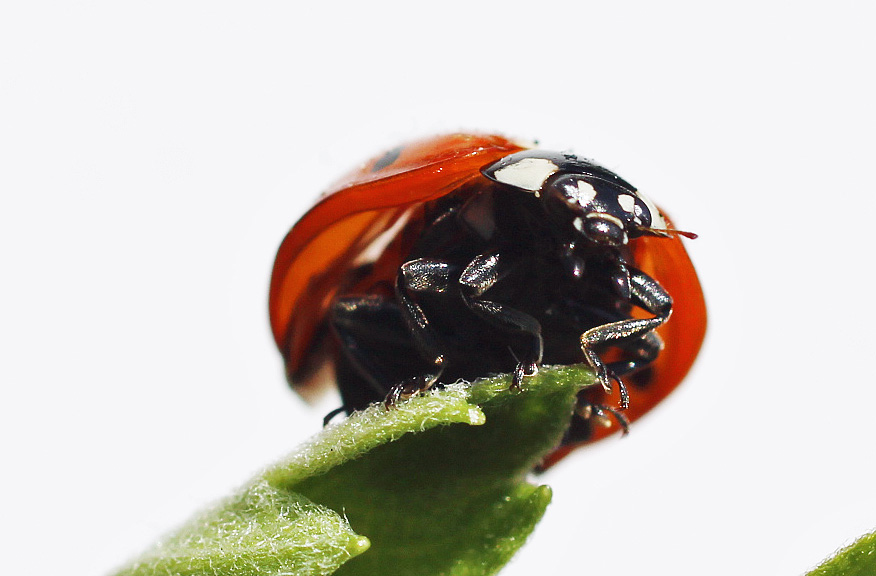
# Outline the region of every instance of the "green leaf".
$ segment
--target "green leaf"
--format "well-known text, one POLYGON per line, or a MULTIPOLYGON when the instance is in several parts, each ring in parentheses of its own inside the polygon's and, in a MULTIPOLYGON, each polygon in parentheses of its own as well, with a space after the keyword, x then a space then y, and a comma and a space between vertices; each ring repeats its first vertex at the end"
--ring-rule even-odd
POLYGON ((239 494, 221 503, 214 509, 195 518, 171 537, 157 545, 133 564, 119 572, 119 576, 149 576, 162 574, 199 575, 257 575, 268 574, 327 575, 333 573, 342 563, 368 549, 369 540, 354 533, 344 519, 329 509, 315 504, 294 492, 275 489, 262 479, 247 487, 239 494))
POLYGON ((863 536, 851 545, 839 551, 836 556, 824 562, 821 566, 810 572, 807 576, 871 576, 876 573, 876 532, 863 536))
POLYGON ((198 518, 159 545, 119 575, 214 574, 218 575, 269 574, 317 575, 335 572, 345 575, 487 575, 496 573, 522 545, 550 502, 550 489, 525 482, 526 474, 559 442, 571 416, 577 391, 595 381, 586 367, 543 368, 537 376, 527 379, 523 391, 510 391, 508 377, 487 378, 472 385, 454 384, 405 402, 391 411, 375 405, 323 430, 288 458, 265 472, 239 494, 198 518))

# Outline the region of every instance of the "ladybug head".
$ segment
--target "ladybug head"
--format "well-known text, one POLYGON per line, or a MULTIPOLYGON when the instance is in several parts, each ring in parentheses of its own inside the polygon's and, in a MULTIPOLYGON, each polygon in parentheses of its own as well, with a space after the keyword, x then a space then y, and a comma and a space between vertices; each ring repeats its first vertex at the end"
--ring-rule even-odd
POLYGON ((612 172, 592 162, 572 155, 536 150, 527 150, 506 157, 481 171, 489 179, 512 187, 540 198, 550 217, 566 229, 570 225, 592 243, 604 246, 623 246, 630 239, 645 235, 668 236, 666 222, 656 206, 633 187, 612 172))
POLYGON ((665 221, 654 204, 632 189, 601 179, 590 174, 574 173, 564 173, 548 180, 540 193, 549 211, 558 214, 564 213, 572 215, 572 226, 586 238, 595 244, 611 246, 625 245, 629 239, 648 234, 664 235, 665 221))

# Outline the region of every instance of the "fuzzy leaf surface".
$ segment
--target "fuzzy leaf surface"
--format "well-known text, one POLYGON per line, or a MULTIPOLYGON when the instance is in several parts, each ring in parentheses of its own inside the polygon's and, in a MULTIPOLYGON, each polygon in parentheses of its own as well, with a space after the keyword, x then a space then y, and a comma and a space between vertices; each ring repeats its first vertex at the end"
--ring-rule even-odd
POLYGON ((403 403, 389 412, 377 404, 324 429, 282 462, 266 470, 239 493, 192 520, 118 574, 126 576, 152 576, 172 574, 239 575, 383 575, 387 574, 477 576, 495 574, 519 549, 545 511, 551 496, 549 487, 530 484, 525 477, 560 440, 571 415, 578 389, 595 383, 591 371, 580 366, 543 368, 536 377, 528 378, 522 391, 509 390, 508 376, 450 385, 403 403))

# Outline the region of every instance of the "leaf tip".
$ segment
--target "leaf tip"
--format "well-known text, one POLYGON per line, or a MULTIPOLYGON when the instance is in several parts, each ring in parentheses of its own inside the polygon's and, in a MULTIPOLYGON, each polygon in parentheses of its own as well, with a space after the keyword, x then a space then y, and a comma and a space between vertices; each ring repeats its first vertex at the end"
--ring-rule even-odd
POLYGON ((468 423, 472 425, 483 425, 486 421, 486 416, 482 410, 476 405, 472 405, 468 410, 468 423))
POLYGON ((364 536, 358 535, 352 538, 351 538, 346 548, 351 557, 357 556, 365 552, 371 547, 371 543, 370 539, 364 536))
POLYGON ((531 496, 531 499, 533 502, 545 507, 549 504, 552 498, 552 489, 547 485, 540 485, 536 487, 531 496))

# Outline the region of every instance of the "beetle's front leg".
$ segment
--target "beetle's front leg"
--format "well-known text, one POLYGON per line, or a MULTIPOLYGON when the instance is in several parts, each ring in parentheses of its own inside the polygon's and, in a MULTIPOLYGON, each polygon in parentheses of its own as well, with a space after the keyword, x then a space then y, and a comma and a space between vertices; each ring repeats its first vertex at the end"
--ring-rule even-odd
POLYGON ((474 258, 461 274, 459 282, 463 289, 463 297, 466 304, 473 312, 490 324, 505 331, 524 335, 529 342, 522 357, 518 359, 512 378, 512 388, 518 389, 524 377, 536 374, 541 363, 543 352, 543 341, 540 324, 537 319, 526 313, 495 301, 480 299, 484 292, 494 285, 500 276, 500 254, 481 254, 474 258))
POLYGON ((629 268, 630 301, 655 316, 651 318, 622 320, 595 327, 583 333, 580 339, 582 350, 588 363, 594 370, 605 391, 610 394, 612 388, 611 381, 617 382, 620 394, 620 409, 626 409, 629 404, 629 395, 623 382, 599 357, 595 349, 601 346, 629 340, 640 339, 651 333, 669 318, 672 308, 672 300, 669 294, 653 279, 641 271, 629 268))

